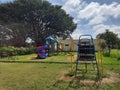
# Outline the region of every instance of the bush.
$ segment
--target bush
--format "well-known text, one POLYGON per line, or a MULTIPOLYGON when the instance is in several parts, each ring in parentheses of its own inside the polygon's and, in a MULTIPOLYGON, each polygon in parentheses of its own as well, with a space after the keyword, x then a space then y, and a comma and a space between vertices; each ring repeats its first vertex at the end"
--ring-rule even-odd
POLYGON ((117 58, 117 60, 120 60, 120 50, 119 49, 117 50, 118 49, 113 49, 111 53, 111 57, 113 58, 117 58))
MULTIPOLYGON (((115 58, 120 61, 120 50, 118 49, 112 49, 111 52, 110 56, 111 58, 115 58)), ((103 56, 109 57, 109 53, 106 51, 104 51, 103 54, 103 56)))
POLYGON ((116 59, 120 61, 120 56, 116 59))
POLYGON ((12 46, 7 46, 9 47, 0 47, 0 57, 5 57, 9 56, 22 55, 31 54, 36 52, 36 48, 32 46, 28 47, 20 47, 20 48, 12 46))
POLYGON ((103 56, 108 57, 110 56, 108 52, 104 52, 103 55, 103 56))

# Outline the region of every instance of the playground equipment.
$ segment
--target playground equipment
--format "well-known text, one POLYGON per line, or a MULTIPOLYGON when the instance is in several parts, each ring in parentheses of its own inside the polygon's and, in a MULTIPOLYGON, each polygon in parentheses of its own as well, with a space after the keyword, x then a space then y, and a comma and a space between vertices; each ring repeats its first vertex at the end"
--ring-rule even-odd
POLYGON ((55 37, 54 42, 55 49, 54 47, 55 51, 58 51, 59 46, 60 48, 60 43, 55 37))
POLYGON ((75 58, 75 56, 73 52, 74 50, 74 42, 72 37, 70 36, 72 35, 69 35, 70 39, 70 51, 67 55, 67 59, 69 60, 70 58, 71 66, 71 70, 74 70, 75 66, 74 64, 75 58))
POLYGON ((37 46, 38 57, 37 55, 37 57, 42 59, 46 58, 47 54, 47 51, 46 53, 47 46, 45 45, 41 46, 37 46))
POLYGON ((53 55, 55 50, 55 45, 57 48, 57 50, 60 45, 58 40, 53 38, 50 36, 49 36, 45 38, 45 41, 46 45, 41 45, 37 46, 38 59, 39 58, 46 58, 48 56, 52 56, 53 55))
POLYGON ((98 63, 99 75, 100 79, 102 79, 103 71, 102 58, 102 50, 101 46, 102 40, 101 39, 97 39, 97 44, 98 54, 97 59, 98 63))
POLYGON ((50 36, 46 38, 45 37, 46 44, 48 47, 48 56, 52 56, 54 54, 55 48, 56 47, 58 51, 59 45, 60 47, 60 42, 56 39, 50 36))
POLYGON ((54 40, 50 35, 49 37, 45 38, 46 44, 48 48, 48 56, 52 56, 54 51, 54 40))
POLYGON ((98 63, 96 59, 95 51, 95 47, 93 41, 93 39, 91 35, 81 35, 79 38, 78 47, 78 51, 76 63, 76 69, 75 76, 77 76, 78 72, 79 71, 84 74, 87 73, 90 75, 88 72, 92 72, 91 76, 92 74, 93 76, 93 72, 91 71, 94 71, 96 76, 98 76, 95 78, 100 78, 99 70, 98 63))
POLYGON ((63 42, 60 42, 58 47, 57 50, 58 51, 63 51, 64 50, 63 45, 64 45, 63 42))

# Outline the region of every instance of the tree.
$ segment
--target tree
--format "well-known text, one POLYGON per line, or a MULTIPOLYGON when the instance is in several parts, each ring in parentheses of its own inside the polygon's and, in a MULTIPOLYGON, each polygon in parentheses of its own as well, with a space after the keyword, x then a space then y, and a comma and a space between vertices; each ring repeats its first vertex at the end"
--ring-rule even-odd
MULTIPOLYGON (((61 6, 59 6, 51 5, 48 1, 38 0, 14 0, 13 2, 2 4, 0 4, 0 21, 2 21, 2 24, 8 27, 12 30, 14 30, 11 32, 17 32, 18 29, 20 33, 25 33, 20 35, 22 35, 24 39, 23 39, 25 42, 25 38, 29 37, 37 44, 45 43, 44 42, 44 38, 51 35, 58 36, 67 36, 67 34, 69 34, 73 32, 76 27, 76 25, 73 21, 73 18, 67 14, 66 13, 65 11, 61 9, 61 6), (27 27, 25 30, 27 32, 23 32, 24 30, 20 31, 22 30, 18 27, 21 25, 27 27), (11 28, 11 27, 15 27, 16 28, 11 28)), ((19 37, 19 33, 15 33, 18 34, 19 37)))
POLYGON ((106 42, 103 40, 101 40, 101 45, 100 46, 103 51, 106 47, 106 42))
POLYGON ((28 29, 29 27, 23 24, 19 24, 15 23, 14 24, 10 24, 6 27, 11 28, 11 32, 10 33, 11 37, 9 41, 11 42, 10 45, 18 47, 22 46, 26 46, 26 39, 28 36, 28 34, 27 34, 29 30, 28 29))
POLYGON ((120 51, 120 38, 118 38, 117 45, 117 49, 119 49, 120 51))
POLYGON ((106 29, 106 32, 102 33, 97 35, 97 38, 104 39, 106 42, 107 47, 109 51, 108 56, 110 56, 110 52, 111 48, 115 48, 118 40, 118 38, 117 34, 114 33, 109 31, 110 30, 106 29))

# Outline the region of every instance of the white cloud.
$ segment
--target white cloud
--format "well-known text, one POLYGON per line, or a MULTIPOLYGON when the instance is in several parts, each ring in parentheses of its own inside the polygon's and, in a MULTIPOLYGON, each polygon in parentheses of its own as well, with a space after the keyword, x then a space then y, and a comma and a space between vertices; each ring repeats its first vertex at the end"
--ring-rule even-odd
POLYGON ((105 29, 108 29, 113 32, 117 34, 119 34, 119 38, 120 36, 120 26, 114 25, 114 22, 112 22, 112 19, 120 19, 120 3, 114 2, 110 4, 101 4, 98 2, 94 2, 88 3, 83 0, 61 0, 65 3, 62 8, 63 9, 69 14, 73 16, 74 16, 74 22, 78 23, 79 26, 77 28, 73 33, 72 35, 74 38, 78 38, 81 34, 90 34, 95 37, 98 33, 106 32, 105 31, 105 29), (111 21, 112 23, 108 22, 111 21))
POLYGON ((91 2, 91 3, 86 6, 86 7, 81 10, 80 10, 78 15, 79 19, 84 19, 89 20, 88 25, 92 25, 96 24, 103 23, 107 20, 109 16, 113 16, 111 17, 116 18, 120 17, 120 4, 116 3, 115 2, 109 5, 105 4, 101 5, 99 3, 95 2, 91 2))
POLYGON ((62 8, 63 9, 69 14, 73 13, 77 15, 76 16, 78 20, 75 21, 77 21, 84 20, 82 19, 88 20, 88 25, 100 24, 105 22, 106 20, 107 22, 108 17, 111 16, 114 18, 116 18, 120 17, 120 4, 115 2, 111 3, 113 4, 106 5, 108 4, 103 4, 101 5, 97 2, 92 2, 88 4, 85 2, 81 0, 63 0, 65 3, 62 8))
POLYGON ((86 6, 86 7, 79 11, 79 18, 81 18, 88 19, 99 15, 100 17, 100 15, 103 16, 107 16, 120 17, 119 14, 120 16, 120 4, 119 4, 115 2, 109 5, 105 4, 101 5, 99 3, 95 2, 91 2, 91 3, 86 6))
POLYGON ((81 19, 87 19, 91 18, 95 16, 97 12, 97 7, 98 9, 99 5, 100 4, 93 2, 89 4, 84 8, 82 9, 78 12, 78 17, 81 19))
POLYGON ((74 24, 75 23, 77 23, 79 22, 75 19, 73 19, 74 24))
POLYGON ((80 6, 81 0, 67 0, 63 6, 62 9, 64 9, 67 13, 71 13, 71 12, 75 11, 76 8, 78 8, 79 4, 80 6))
POLYGON ((89 21, 88 25, 100 24, 106 21, 107 21, 107 17, 104 17, 99 15, 95 17, 89 21))
POLYGON ((80 29, 76 29, 72 34, 73 35, 71 35, 73 39, 79 39, 79 36, 83 34, 80 29))
POLYGON ((94 32, 94 36, 99 35, 97 34, 105 32, 106 29, 110 29, 108 30, 111 31, 117 34, 118 34, 119 38, 120 36, 120 26, 114 25, 110 25, 112 26, 108 25, 100 24, 93 27, 94 32))
POLYGON ((99 7, 99 12, 101 15, 107 16, 111 16, 115 18, 116 18, 120 17, 120 4, 119 4, 115 2, 109 5, 104 4, 99 7), (102 13, 100 13, 100 12, 101 12, 102 13))

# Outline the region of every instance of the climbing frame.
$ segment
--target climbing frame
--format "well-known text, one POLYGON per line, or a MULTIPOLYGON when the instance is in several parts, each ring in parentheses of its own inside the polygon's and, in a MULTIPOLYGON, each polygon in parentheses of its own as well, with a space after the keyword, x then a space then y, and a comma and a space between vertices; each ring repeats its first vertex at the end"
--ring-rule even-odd
POLYGON ((79 38, 78 47, 78 51, 76 63, 76 68, 75 75, 76 77, 79 73, 82 74, 84 77, 85 74, 90 76, 91 75, 95 75, 95 78, 99 78, 99 72, 98 63, 96 59, 95 48, 93 41, 93 39, 91 35, 81 35, 79 38))

